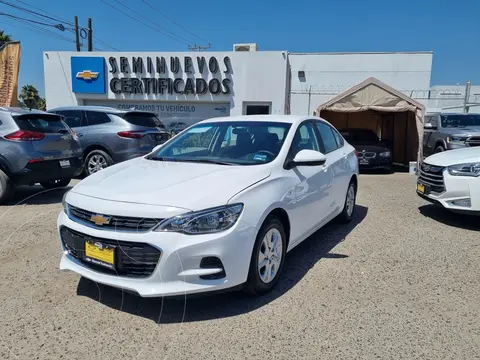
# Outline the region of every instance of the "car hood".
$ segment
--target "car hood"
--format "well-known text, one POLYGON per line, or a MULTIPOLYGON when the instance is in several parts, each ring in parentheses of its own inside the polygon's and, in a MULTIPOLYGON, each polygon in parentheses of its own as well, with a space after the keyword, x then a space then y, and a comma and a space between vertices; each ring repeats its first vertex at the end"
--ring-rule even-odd
POLYGON ((359 152, 361 152, 364 150, 367 152, 372 152, 379 153, 387 151, 391 151, 389 149, 384 147, 382 144, 374 145, 362 145, 356 144, 358 145, 353 145, 355 149, 359 152))
POLYGON ((153 161, 142 158, 137 158, 107 168, 86 178, 75 186, 71 191, 80 194, 101 199, 121 202, 179 207, 194 211, 226 204, 233 196, 251 185, 268 177, 271 172, 267 165, 239 166, 178 162, 153 161))
POLYGON ((438 153, 430 156, 423 161, 431 165, 440 166, 449 166, 457 164, 475 162, 480 162, 480 147, 472 147, 470 148, 464 148, 455 150, 451 150, 438 153))
POLYGON ((445 128, 449 134, 453 135, 454 136, 460 136, 464 135, 467 136, 476 135, 480 135, 480 127, 476 126, 470 126, 466 128, 459 128, 449 127, 445 128))

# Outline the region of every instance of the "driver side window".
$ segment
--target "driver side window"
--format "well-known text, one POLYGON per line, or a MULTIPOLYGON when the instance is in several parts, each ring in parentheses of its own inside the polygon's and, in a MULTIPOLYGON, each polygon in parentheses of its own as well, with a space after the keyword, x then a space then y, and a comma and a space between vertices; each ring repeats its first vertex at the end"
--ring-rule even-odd
POLYGON ((301 125, 297 130, 291 145, 289 157, 294 158, 300 150, 312 150, 319 151, 319 145, 318 140, 315 133, 314 126, 312 123, 308 122, 301 125))

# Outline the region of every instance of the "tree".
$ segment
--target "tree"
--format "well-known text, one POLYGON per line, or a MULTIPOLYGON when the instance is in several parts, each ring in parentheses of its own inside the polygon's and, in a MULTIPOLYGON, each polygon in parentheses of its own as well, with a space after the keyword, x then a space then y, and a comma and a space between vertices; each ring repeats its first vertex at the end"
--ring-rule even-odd
POLYGON ((4 32, 4 30, 0 30, 0 46, 2 46, 7 42, 8 42, 12 41, 12 37, 4 32))
POLYGON ((32 109, 39 109, 39 105, 41 105, 41 100, 43 100, 39 95, 38 91, 34 85, 28 85, 28 84, 23 86, 21 91, 19 95, 19 97, 26 107, 32 109))

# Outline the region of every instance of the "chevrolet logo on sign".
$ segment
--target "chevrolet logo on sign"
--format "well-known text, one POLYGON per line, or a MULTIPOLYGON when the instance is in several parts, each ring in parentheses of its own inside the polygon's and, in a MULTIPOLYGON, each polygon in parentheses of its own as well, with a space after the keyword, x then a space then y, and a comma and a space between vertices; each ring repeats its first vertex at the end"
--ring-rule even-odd
POLYGON ((85 71, 77 72, 76 77, 78 79, 82 79, 87 81, 97 79, 99 75, 99 72, 94 72, 90 70, 83 70, 85 71))
POLYGON ((99 226, 105 225, 110 223, 111 219, 111 217, 106 217, 98 214, 96 215, 92 215, 90 219, 88 219, 96 225, 99 226))

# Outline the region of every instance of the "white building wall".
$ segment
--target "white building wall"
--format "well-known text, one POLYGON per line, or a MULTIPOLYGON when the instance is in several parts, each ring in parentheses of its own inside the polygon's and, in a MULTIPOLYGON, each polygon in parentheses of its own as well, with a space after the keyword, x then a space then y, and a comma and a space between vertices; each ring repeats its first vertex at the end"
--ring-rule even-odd
POLYGON ((242 52, 177 52, 173 53, 151 52, 60 52, 46 51, 44 55, 44 65, 45 89, 48 109, 61 106, 65 106, 90 104, 112 106, 118 106, 125 103, 166 104, 170 105, 176 103, 188 105, 201 103, 210 104, 230 104, 229 115, 241 115, 246 102, 254 102, 271 103, 271 114, 284 114, 287 107, 287 85, 288 65, 287 52, 282 51, 242 52), (202 78, 208 81, 214 77, 221 78, 230 77, 232 93, 228 95, 220 94, 216 95, 208 94, 203 95, 155 94, 116 94, 110 90, 109 83, 114 76, 124 77, 124 73, 115 75, 110 72, 109 57, 115 57, 118 65, 121 57, 127 57, 131 66, 133 57, 142 57, 143 63, 147 64, 147 57, 152 58, 155 66, 155 58, 164 56, 167 61, 167 74, 161 75, 148 73, 145 65, 145 72, 127 75, 133 77, 162 77, 181 78, 185 80, 189 77, 202 78), (100 94, 72 93, 71 57, 79 56, 92 57, 104 57, 106 66, 106 93, 100 94), (173 75, 170 68, 170 57, 180 57, 181 71, 173 75), (220 71, 214 75, 208 70, 208 62, 211 57, 217 58, 220 66, 220 71), (183 60, 187 55, 193 59, 193 74, 185 74, 183 60), (200 74, 197 62, 197 56, 204 56, 207 62, 207 70, 200 74), (231 73, 226 75, 223 61, 224 57, 230 57, 231 73))
POLYGON ((288 54, 292 74, 291 97, 291 113, 301 115, 311 114, 317 106, 329 100, 340 93, 370 77, 374 77, 398 90, 403 91, 414 89, 428 90, 430 86, 431 71, 433 54, 429 52, 421 52, 417 53, 313 53, 309 54, 293 53, 288 54), (305 71, 305 78, 299 77, 298 71, 305 71))

